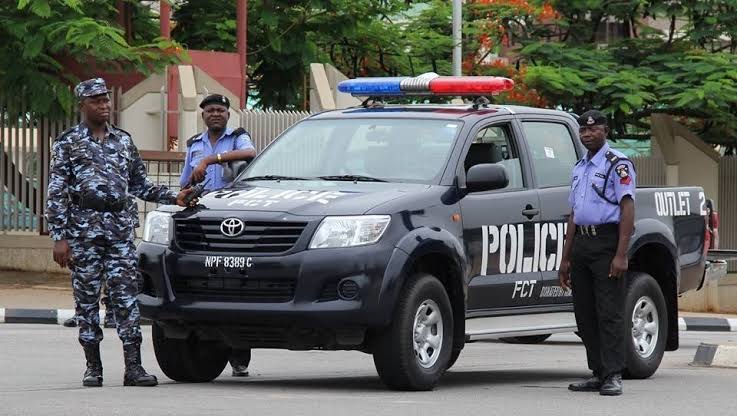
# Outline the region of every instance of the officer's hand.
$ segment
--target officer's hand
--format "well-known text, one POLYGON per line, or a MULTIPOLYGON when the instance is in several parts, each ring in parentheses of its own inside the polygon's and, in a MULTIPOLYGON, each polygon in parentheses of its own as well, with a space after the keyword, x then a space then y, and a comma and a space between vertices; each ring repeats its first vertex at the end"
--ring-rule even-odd
POLYGON ((610 268, 609 277, 614 279, 618 279, 624 276, 624 274, 628 269, 628 259, 626 255, 616 255, 613 259, 611 263, 610 268))
POLYGON ((198 198, 194 198, 194 199, 190 201, 189 205, 185 202, 185 198, 191 193, 193 192, 193 188, 190 187, 182 189, 177 195, 176 200, 176 205, 183 207, 191 206, 190 207, 196 206, 197 202, 198 202, 198 198))
POLYGON ((562 260, 561 263, 558 274, 559 282, 560 286, 564 289, 571 290, 570 273, 570 260, 562 260))
POLYGON ((53 259, 60 267, 64 268, 71 265, 71 252, 69 244, 66 240, 60 240, 55 242, 53 250, 53 259))
POLYGON ((201 182, 205 178, 208 165, 207 161, 203 159, 193 171, 190 179, 190 183, 196 183, 201 182))

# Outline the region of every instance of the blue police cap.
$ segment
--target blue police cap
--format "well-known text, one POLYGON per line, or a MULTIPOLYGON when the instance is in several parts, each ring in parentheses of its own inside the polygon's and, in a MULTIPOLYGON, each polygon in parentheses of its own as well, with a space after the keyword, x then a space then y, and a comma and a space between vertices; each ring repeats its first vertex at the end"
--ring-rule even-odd
POLYGON ((206 105, 212 104, 216 104, 224 106, 229 109, 230 103, 228 98, 226 96, 218 94, 211 94, 204 98, 200 104, 200 108, 204 109, 206 105))
POLYGON ((75 88, 75 94, 79 100, 87 97, 91 97, 104 94, 111 92, 107 87, 104 79, 100 78, 93 78, 80 82, 75 88))

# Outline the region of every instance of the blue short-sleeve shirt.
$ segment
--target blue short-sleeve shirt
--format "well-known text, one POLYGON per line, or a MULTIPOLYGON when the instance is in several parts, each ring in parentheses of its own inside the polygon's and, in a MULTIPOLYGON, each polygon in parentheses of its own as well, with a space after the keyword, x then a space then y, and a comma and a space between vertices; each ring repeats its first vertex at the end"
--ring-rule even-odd
POLYGON ((571 180, 571 190, 569 196, 569 204, 573 210, 574 221, 575 225, 596 225, 608 223, 619 223, 620 217, 620 208, 619 204, 624 197, 628 195, 635 200, 636 173, 632 164, 623 153, 611 148, 606 142, 605 145, 590 159, 588 154, 576 164, 573 170, 571 180), (615 167, 610 171, 611 162, 606 156, 607 152, 611 152, 620 159, 615 163, 615 167), (609 202, 598 194, 592 187, 596 186, 599 190, 604 190, 604 185, 608 181, 604 194, 606 198, 617 203, 616 205, 609 202))
MULTIPOLYGON (((218 153, 223 154, 235 150, 240 150, 255 149, 248 133, 238 135, 233 134, 233 129, 228 128, 224 132, 218 139, 213 147, 208 137, 207 130, 193 138, 187 149, 185 164, 180 179, 180 185, 184 188, 188 183, 193 171, 205 157, 218 153)), ((208 191, 217 190, 227 185, 223 180, 223 169, 221 164, 217 164, 208 165, 205 188, 208 191)))

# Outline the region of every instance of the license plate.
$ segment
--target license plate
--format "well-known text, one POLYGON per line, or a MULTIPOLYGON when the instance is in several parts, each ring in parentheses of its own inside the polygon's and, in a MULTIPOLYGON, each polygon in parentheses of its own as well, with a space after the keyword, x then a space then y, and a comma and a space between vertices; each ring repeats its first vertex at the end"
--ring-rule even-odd
POLYGON ((241 269, 247 269, 253 267, 253 258, 249 257, 233 256, 205 256, 204 265, 207 268, 241 269))

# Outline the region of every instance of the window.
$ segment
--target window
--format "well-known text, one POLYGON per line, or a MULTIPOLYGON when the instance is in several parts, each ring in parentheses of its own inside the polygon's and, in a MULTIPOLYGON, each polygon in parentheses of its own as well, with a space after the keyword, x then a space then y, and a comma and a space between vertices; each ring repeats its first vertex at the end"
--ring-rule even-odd
POLYGON ((573 139, 567 127, 562 124, 550 122, 522 122, 527 139, 527 144, 537 183, 540 188, 570 185, 570 174, 577 160, 573 139))
POLYGON ((513 189, 523 187, 520 159, 511 139, 511 131, 508 125, 497 125, 484 128, 480 130, 474 139, 469 149, 464 162, 464 167, 466 172, 474 165, 484 163, 497 163, 503 165, 506 169, 509 180, 509 184, 505 189, 513 189))
POLYGON ((281 175, 311 178, 320 176, 351 175, 369 176, 392 182, 435 183, 443 170, 461 124, 456 121, 425 119, 346 119, 305 120, 298 123, 272 143, 249 167, 244 177, 268 175, 281 175))

